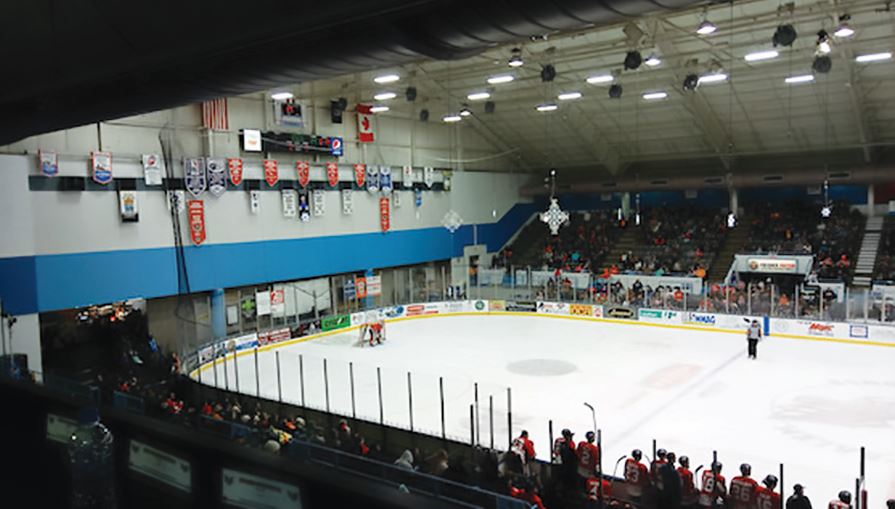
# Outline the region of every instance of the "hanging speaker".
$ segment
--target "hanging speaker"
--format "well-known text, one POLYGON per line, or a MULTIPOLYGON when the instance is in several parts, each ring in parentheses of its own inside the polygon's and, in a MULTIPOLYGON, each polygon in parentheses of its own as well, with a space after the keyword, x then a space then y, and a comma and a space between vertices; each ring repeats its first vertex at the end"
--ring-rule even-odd
POLYGON ((484 105, 484 109, 485 113, 491 114, 495 112, 496 104, 492 101, 486 101, 484 105))
POLYGON ((410 86, 406 88, 405 93, 406 100, 409 102, 412 102, 416 100, 417 96, 417 91, 416 87, 410 86))
POLYGON ((427 122, 429 118, 429 110, 425 109, 422 109, 419 114, 419 120, 423 122, 427 122))
POLYGON ((334 124, 342 124, 343 113, 343 109, 339 101, 335 100, 336 101, 330 101, 331 115, 331 122, 334 124))

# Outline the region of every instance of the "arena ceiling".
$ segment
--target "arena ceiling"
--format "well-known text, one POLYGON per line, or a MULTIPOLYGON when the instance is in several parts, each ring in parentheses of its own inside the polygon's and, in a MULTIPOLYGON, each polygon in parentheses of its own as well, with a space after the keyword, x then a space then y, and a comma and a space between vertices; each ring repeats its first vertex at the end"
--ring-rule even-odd
POLYGON ((403 78, 395 84, 378 85, 371 79, 382 72, 353 74, 303 85, 296 90, 302 96, 327 100, 345 95, 352 101, 371 101, 376 92, 394 91, 398 98, 385 102, 391 110, 380 114, 417 119, 422 108, 430 111, 429 122, 442 122, 442 117, 467 107, 474 113, 457 123, 458 128, 470 129, 491 142, 498 153, 506 153, 510 169, 540 171, 546 168, 572 168, 606 174, 636 171, 723 172, 765 171, 770 168, 876 164, 890 159, 895 141, 895 59, 858 63, 858 56, 895 51, 895 11, 889 2, 874 0, 781 2, 777 0, 746 0, 632 18, 605 27, 548 35, 542 40, 520 39, 461 60, 413 63, 380 71, 395 71, 403 78), (812 72, 820 29, 830 35, 832 69, 828 73, 812 72), (638 49, 644 59, 655 54, 661 64, 623 71, 623 60, 630 49, 638 49), (792 24, 798 35, 792 47, 773 47, 771 38, 780 24, 792 24), (726 73, 727 80, 700 84, 694 93, 681 87, 688 74, 705 75, 726 73), (496 109, 486 114, 483 100, 469 100, 468 93, 487 92, 496 109), (855 33, 849 37, 834 36, 844 14, 855 33), (746 61, 746 54, 776 50, 778 57, 759 61, 746 61), (516 78, 510 83, 488 85, 487 77, 510 73, 516 78), (718 28, 710 36, 696 33, 697 27, 706 19, 718 28), (544 83, 539 75, 546 64, 555 66, 556 78, 544 83), (517 47, 525 64, 514 69, 506 65, 517 47), (610 100, 608 90, 611 84, 622 84, 622 98, 610 100), (587 77, 610 74, 613 82, 588 84, 587 77), (405 101, 404 92, 409 85, 418 89, 416 102, 405 101), (581 92, 579 100, 557 100, 559 93, 581 92), (551 112, 536 111, 538 104, 553 103, 559 107, 551 112), (644 93, 667 92, 665 99, 645 100, 644 93), (808 75, 812 81, 788 84, 786 78, 808 75))

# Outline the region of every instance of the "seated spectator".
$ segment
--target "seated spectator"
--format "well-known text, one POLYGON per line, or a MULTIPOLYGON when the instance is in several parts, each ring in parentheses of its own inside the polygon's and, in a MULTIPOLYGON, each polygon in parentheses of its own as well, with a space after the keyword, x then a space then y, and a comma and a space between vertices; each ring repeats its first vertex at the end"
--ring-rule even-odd
POLYGON ((413 463, 413 453, 409 450, 405 449, 401 456, 393 463, 401 468, 412 471, 415 470, 413 463))

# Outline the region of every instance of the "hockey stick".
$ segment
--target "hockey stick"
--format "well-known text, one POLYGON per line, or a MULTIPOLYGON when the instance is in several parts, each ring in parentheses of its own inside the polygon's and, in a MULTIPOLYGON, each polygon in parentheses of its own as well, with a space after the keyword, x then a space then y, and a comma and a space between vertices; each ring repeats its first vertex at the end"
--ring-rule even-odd
POLYGON ((593 430, 595 434, 597 429, 595 414, 595 410, 594 406, 587 402, 584 402, 584 405, 589 408, 592 414, 593 426, 593 430))
POLYGON ((616 461, 615 466, 613 470, 613 477, 616 477, 617 469, 618 466, 620 462, 626 458, 626 455, 623 455, 616 461))
POLYGON ((705 465, 699 465, 694 472, 694 483, 696 478, 697 479, 700 471, 704 466, 705 465))

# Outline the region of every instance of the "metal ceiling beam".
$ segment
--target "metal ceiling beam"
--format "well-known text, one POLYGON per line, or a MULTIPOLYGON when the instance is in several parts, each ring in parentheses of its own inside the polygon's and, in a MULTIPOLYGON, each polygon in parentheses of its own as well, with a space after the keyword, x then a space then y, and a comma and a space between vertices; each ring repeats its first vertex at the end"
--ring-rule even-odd
MULTIPOLYGON (((873 141, 871 133, 871 129, 867 121, 865 106, 861 95, 856 91, 860 89, 859 79, 854 62, 854 54, 850 49, 840 46, 839 52, 842 61, 846 66, 849 78, 847 85, 849 98, 860 143, 863 145, 863 154, 865 163, 872 163, 872 152, 869 144, 873 141)), ((828 118, 828 122, 833 121, 828 118)))

